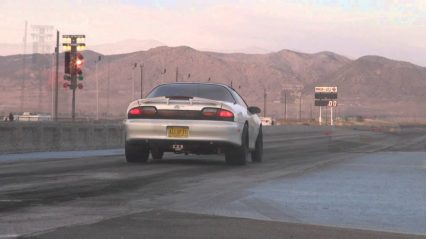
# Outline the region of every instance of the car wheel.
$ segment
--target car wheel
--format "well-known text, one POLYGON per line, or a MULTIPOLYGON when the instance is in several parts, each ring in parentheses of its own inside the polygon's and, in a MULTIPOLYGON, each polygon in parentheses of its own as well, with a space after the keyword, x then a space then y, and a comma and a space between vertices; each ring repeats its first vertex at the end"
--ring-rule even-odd
POLYGON ((126 142, 125 145, 125 153, 126 161, 130 163, 139 162, 145 162, 148 160, 149 154, 149 146, 147 143, 131 144, 130 144, 126 142))
POLYGON ((156 160, 161 160, 163 157, 164 153, 165 152, 160 149, 156 148, 151 148, 151 154, 153 159, 156 160))
POLYGON ((252 161, 255 162, 260 162, 262 161, 263 153, 263 136, 262 129, 260 126, 259 131, 256 141, 255 148, 255 149, 251 154, 252 161))
POLYGON ((226 163, 230 165, 245 165, 248 155, 249 151, 248 144, 248 130, 247 125, 245 125, 243 130, 242 137, 242 145, 238 147, 232 148, 226 151, 225 154, 226 163))

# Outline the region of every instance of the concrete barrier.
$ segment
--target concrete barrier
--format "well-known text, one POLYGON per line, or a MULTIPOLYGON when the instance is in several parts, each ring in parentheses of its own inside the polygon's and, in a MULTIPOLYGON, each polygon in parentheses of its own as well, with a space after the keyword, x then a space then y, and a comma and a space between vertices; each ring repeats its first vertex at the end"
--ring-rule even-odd
POLYGON ((45 151, 85 150, 113 148, 123 147, 124 141, 123 125, 119 123, 75 123, 53 122, 6 122, 0 124, 0 154, 45 151))

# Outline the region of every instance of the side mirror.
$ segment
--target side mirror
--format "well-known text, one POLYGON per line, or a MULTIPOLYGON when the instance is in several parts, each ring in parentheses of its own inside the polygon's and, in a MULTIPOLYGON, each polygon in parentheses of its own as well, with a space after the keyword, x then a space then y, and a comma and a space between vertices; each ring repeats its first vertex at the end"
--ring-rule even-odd
POLYGON ((261 112, 260 108, 259 108, 255 106, 250 106, 252 107, 248 107, 248 111, 253 114, 257 114, 261 113, 261 112))

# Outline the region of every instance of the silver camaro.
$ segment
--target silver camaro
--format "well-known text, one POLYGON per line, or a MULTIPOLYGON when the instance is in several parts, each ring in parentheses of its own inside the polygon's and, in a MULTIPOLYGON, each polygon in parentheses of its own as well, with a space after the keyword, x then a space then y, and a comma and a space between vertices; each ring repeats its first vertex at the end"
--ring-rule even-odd
POLYGON ((233 165, 245 165, 250 152, 253 163, 262 161, 263 145, 263 138, 261 121, 257 115, 261 110, 257 107, 249 107, 238 93, 230 87, 221 84, 199 83, 174 83, 160 85, 155 88, 144 98, 131 102, 127 110, 127 118, 125 122, 125 153, 127 162, 147 162, 150 152, 154 160, 160 160, 165 152, 201 154, 225 154, 226 163, 233 165))

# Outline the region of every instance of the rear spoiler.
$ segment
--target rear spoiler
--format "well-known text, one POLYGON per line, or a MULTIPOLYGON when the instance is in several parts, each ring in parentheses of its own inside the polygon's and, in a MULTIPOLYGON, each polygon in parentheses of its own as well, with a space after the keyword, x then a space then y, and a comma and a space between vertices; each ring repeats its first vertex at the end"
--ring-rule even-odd
POLYGON ((215 106, 222 105, 222 101, 217 101, 204 98, 197 97, 179 96, 168 96, 166 97, 162 96, 164 97, 159 97, 142 99, 138 100, 139 105, 144 104, 165 104, 169 105, 172 101, 177 103, 194 105, 195 104, 201 104, 215 106))

